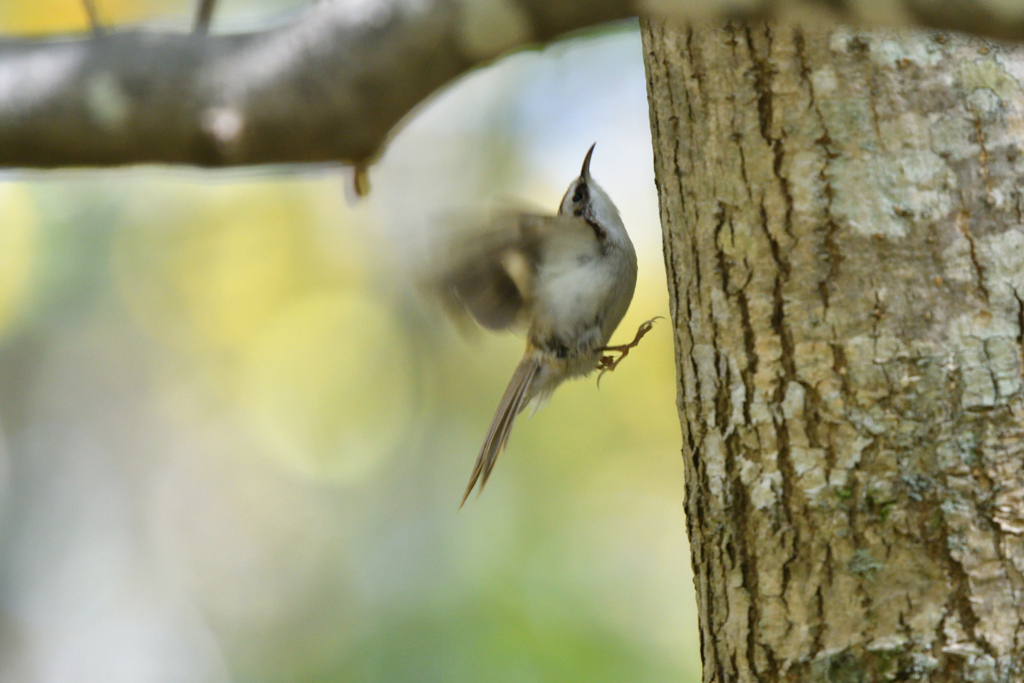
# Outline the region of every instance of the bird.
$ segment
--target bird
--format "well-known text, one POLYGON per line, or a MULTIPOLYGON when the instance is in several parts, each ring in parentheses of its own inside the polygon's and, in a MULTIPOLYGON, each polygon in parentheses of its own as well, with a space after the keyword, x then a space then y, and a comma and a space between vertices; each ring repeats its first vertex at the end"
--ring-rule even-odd
POLYGON ((637 276, 637 255, 615 204, 593 178, 589 169, 596 142, 586 153, 579 176, 573 179, 561 200, 556 216, 527 212, 506 213, 492 220, 490 227, 453 243, 437 284, 442 300, 453 316, 472 319, 489 330, 508 330, 526 326, 526 349, 500 401, 481 448, 460 506, 464 504, 478 482, 481 492, 507 443, 516 418, 532 400, 541 405, 563 381, 613 369, 648 330, 653 320, 643 324, 632 344, 608 346, 609 340, 628 309, 634 293, 637 276), (604 354, 618 351, 618 358, 604 354))

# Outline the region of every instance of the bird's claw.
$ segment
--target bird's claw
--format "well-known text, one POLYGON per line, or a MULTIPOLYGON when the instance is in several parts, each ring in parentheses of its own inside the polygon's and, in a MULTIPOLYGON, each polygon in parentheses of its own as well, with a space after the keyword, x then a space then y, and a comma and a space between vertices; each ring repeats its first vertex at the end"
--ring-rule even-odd
POLYGON ((622 345, 603 347, 600 351, 605 351, 616 352, 620 354, 617 358, 610 355, 603 355, 599 360, 597 368, 601 371, 597 378, 597 386, 600 387, 600 381, 602 376, 607 372, 614 370, 618 365, 628 354, 631 349, 636 347, 640 341, 653 327, 653 323, 658 320, 664 318, 661 316, 656 316, 640 325, 634 338, 630 343, 622 345))

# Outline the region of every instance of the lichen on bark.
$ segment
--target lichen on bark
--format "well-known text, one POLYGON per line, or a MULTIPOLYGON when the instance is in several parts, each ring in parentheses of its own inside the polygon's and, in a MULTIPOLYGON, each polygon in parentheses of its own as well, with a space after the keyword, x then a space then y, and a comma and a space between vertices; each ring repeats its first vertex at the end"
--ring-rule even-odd
POLYGON ((1002 45, 943 34, 808 30, 770 25, 691 30, 645 22, 643 29, 656 167, 676 344, 688 520, 707 681, 1024 681, 1024 235, 1024 156, 1024 53, 1002 45))

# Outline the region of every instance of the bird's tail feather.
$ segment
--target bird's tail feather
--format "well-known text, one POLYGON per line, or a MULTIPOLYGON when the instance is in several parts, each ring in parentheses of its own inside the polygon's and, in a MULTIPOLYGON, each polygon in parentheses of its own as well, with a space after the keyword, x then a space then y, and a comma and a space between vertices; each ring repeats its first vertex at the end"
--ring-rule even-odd
POLYGON ((477 459, 460 507, 464 504, 479 479, 481 492, 494 466, 497 457, 506 445, 516 416, 529 402, 535 393, 532 386, 541 366, 540 358, 529 353, 519 364, 502 398, 491 424, 486 438, 477 459))

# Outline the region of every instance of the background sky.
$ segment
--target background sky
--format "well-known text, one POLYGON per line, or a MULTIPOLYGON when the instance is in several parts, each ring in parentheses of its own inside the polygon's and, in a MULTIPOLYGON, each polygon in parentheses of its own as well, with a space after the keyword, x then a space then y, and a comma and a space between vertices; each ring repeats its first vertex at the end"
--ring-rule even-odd
MULTIPOLYGON (((662 322, 597 391, 593 377, 566 385, 529 421, 521 420, 483 495, 456 512, 481 441, 525 342, 520 337, 480 334, 466 338, 416 293, 414 273, 452 217, 512 197, 552 211, 595 140, 592 173, 615 200, 639 252, 640 276, 633 304, 614 339, 628 342, 641 321, 668 313, 640 41, 633 23, 512 56, 468 75, 419 108, 370 172, 370 197, 354 202, 346 169, 332 166, 279 167, 218 171, 157 167, 96 171, 4 172, 0 185, 0 683, 90 681, 699 681, 698 638, 682 501, 684 495, 670 325, 662 322)), ((85 28, 78 0, 0 0, 0 32, 38 35, 85 28)), ((166 0, 96 0, 104 21, 182 30, 189 22, 191 3, 166 0)), ((301 2, 220 0, 214 30, 240 30, 285 21, 301 2)))

